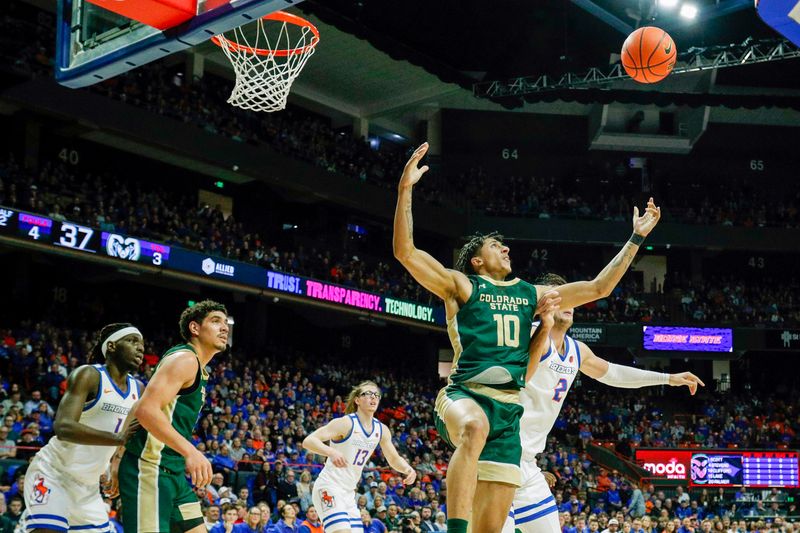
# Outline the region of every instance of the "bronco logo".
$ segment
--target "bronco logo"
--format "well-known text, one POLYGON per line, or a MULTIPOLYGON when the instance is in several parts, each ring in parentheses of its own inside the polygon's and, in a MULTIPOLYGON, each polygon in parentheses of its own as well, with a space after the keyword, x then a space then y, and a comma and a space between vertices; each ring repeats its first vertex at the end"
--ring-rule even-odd
POLYGON ((48 501, 51 489, 45 485, 45 478, 41 474, 37 474, 36 476, 34 485, 32 490, 33 498, 33 505, 39 505, 44 504, 48 501))
POLYGON ((334 497, 328 494, 326 490, 322 490, 320 497, 324 507, 328 509, 332 509, 335 505, 335 501, 334 497))

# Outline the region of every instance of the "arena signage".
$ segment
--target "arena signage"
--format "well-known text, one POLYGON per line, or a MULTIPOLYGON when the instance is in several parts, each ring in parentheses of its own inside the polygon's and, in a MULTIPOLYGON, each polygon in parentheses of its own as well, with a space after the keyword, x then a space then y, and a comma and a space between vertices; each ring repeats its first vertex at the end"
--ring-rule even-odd
POLYGON ((640 448, 635 451, 635 461, 654 477, 665 478, 688 483, 689 486, 706 487, 732 487, 736 486, 759 487, 797 487, 800 476, 797 451, 758 450, 673 449, 654 449, 640 448))
POLYGON ((185 272, 201 277, 228 281, 255 288, 293 294, 309 300, 323 301, 346 307, 438 325, 445 325, 444 308, 401 300, 392 297, 282 272, 270 270, 248 263, 233 261, 163 244, 148 241, 136 237, 98 230, 68 221, 61 221, 0 206, 0 233, 21 240, 114 258, 122 261, 143 263, 164 269, 185 272))
POLYGON ((655 477, 678 480, 686 480, 692 453, 688 450, 639 449, 636 449, 635 454, 636 462, 655 477))
POLYGON ((603 344, 606 340, 606 328, 602 325, 590 325, 576 324, 571 327, 569 331, 569 336, 576 340, 581 341, 587 344, 603 344))
POLYGON ((766 337, 765 342, 767 348, 778 350, 800 350, 800 330, 791 330, 786 329, 782 330, 769 330, 765 332, 766 337))
POLYGON ((655 326, 643 326, 643 349, 648 350, 672 351, 733 352, 733 330, 729 328, 705 328, 673 326, 669 327, 655 326))

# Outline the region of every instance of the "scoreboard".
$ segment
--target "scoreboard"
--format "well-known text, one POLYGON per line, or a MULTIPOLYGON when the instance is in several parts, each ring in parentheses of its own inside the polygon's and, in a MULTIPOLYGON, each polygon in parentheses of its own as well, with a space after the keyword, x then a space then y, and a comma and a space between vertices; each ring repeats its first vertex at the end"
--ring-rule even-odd
POLYGON ((445 326, 444 307, 397 299, 389 295, 374 293, 288 273, 270 270, 251 263, 239 262, 111 231, 105 231, 64 220, 57 220, 49 217, 0 206, 0 235, 15 240, 34 242, 48 247, 67 249, 82 253, 108 257, 121 261, 141 263, 157 267, 163 271, 178 271, 202 278, 222 280, 253 288, 291 295, 302 299, 353 308, 392 318, 409 319, 421 323, 445 326))
POLYGON ((170 257, 171 246, 115 233, 102 231, 72 222, 52 219, 41 215, 28 213, 0 206, 0 233, 39 243, 52 245, 87 253, 104 255, 115 258, 159 266, 167 265, 170 257))
POLYGON ((735 487, 740 486, 760 488, 800 488, 800 464, 798 451, 789 450, 723 450, 701 449, 649 449, 643 448, 635 450, 636 461, 654 477, 661 477, 689 482, 689 486, 704 487, 735 487))

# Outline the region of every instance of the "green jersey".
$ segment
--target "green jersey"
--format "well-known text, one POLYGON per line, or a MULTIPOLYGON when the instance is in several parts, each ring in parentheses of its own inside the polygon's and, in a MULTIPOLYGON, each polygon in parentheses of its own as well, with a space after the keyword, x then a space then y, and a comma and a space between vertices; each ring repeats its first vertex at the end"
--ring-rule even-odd
MULTIPOLYGON (((206 392, 205 388, 208 380, 208 374, 203 367, 198 357, 198 371, 193 385, 180 391, 163 410, 175 430, 188 441, 192 440, 194 428, 205 401, 206 392)), ((126 453, 131 453, 143 460, 160 466, 174 473, 183 473, 185 466, 184 457, 158 440, 141 427, 128 442, 126 446, 126 453)), ((169 357, 177 352, 188 350, 196 354, 195 348, 188 344, 181 344, 167 350, 155 370, 154 376, 163 362, 169 357)))
POLYGON ((500 389, 519 389, 523 387, 529 357, 528 352, 533 320, 537 303, 537 294, 534 286, 517 278, 510 281, 496 281, 484 276, 468 275, 472 288, 472 292, 467 302, 461 307, 456 315, 447 321, 449 336, 455 353, 453 366, 449 379, 451 383, 476 383, 500 389))

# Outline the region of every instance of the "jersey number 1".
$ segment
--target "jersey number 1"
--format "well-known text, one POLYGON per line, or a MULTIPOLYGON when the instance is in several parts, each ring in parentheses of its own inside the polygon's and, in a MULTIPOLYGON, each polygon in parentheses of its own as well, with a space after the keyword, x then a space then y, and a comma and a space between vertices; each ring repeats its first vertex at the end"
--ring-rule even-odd
POLYGON ((519 341, 520 321, 518 316, 512 315, 494 314, 493 318, 497 324, 497 346, 513 347, 511 348, 519 347, 519 341))

